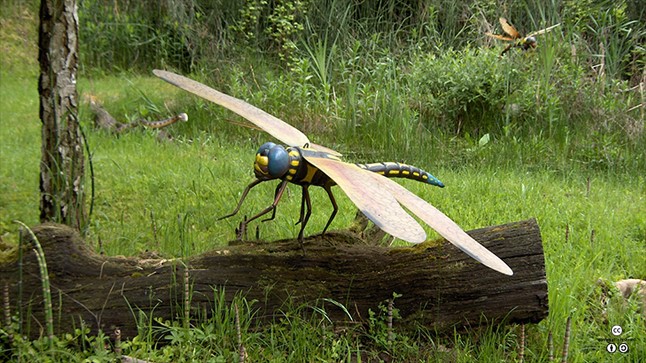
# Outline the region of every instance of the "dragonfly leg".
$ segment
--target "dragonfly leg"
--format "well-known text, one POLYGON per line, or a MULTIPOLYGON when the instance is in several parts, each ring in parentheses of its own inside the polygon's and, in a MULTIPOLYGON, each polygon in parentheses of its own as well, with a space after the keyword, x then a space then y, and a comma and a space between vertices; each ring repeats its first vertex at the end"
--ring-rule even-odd
POLYGON ((308 190, 308 185, 302 185, 302 190, 301 213, 298 223, 301 223, 301 228, 298 236, 298 240, 300 241, 302 247, 303 240, 303 236, 305 227, 311 215, 311 201, 310 196, 308 190), (304 210, 307 210, 304 215, 304 210))
POLYGON ((331 223, 335 217, 338 211, 338 206, 335 199, 330 186, 325 185, 324 188, 326 191, 328 195, 333 206, 333 211, 326 225, 323 230, 322 234, 324 234, 331 223))
MULTIPOLYGON (((268 218, 261 221, 264 222, 269 221, 275 219, 276 212, 276 208, 274 208, 272 212, 272 213, 271 217, 268 218)), ((274 198, 276 198, 277 197, 282 184, 281 182, 280 184, 278 184, 275 190, 275 194, 274 198)))
POLYGON ((247 233, 246 226, 246 222, 247 216, 244 216, 243 220, 244 221, 240 222, 239 226, 235 228, 236 238, 236 240, 240 241, 244 241, 246 239, 247 233))
POLYGON ((303 222, 305 213, 305 190, 303 186, 303 192, 301 200, 300 211, 299 220, 294 224, 297 225, 303 222))
POLYGON ((281 198, 285 190, 288 183, 288 182, 289 181, 285 180, 280 184, 274 199, 274 201, 271 205, 260 212, 254 216, 243 222, 245 225, 254 220, 266 214, 275 209, 281 198))
POLYGON ((311 201, 310 196, 308 190, 309 185, 303 185, 302 190, 301 211, 299 220, 296 224, 301 223, 301 228, 299 232, 298 238, 303 254, 305 254, 305 251, 303 242, 303 238, 304 230, 311 215, 311 201))
POLYGON ((243 202, 251 189, 265 180, 257 179, 256 179, 246 187, 236 207, 233 212, 217 219, 218 221, 224 219, 228 218, 237 214, 243 202))

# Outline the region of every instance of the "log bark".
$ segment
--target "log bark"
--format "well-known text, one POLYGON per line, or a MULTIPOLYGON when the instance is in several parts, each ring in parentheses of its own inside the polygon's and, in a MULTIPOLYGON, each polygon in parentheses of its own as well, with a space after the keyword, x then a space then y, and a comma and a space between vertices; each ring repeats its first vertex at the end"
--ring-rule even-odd
MULTIPOLYGON (((396 293, 402 295, 393 302, 403 319, 397 324, 422 324, 439 332, 450 332, 454 327, 496 323, 535 323, 546 317, 548 312, 547 289, 543 250, 539 227, 534 219, 472 231, 468 233, 505 261, 514 271, 514 276, 505 276, 483 266, 443 240, 396 248, 365 245, 357 235, 344 231, 309 237, 305 241, 305 255, 297 240, 245 242, 219 248, 183 261, 100 256, 92 251, 72 228, 55 224, 45 224, 34 227, 34 232, 41 244, 47 261, 54 304, 54 322, 56 331, 68 331, 82 320, 94 330, 120 327, 123 338, 137 335, 136 318, 140 310, 146 314, 168 319, 180 317, 184 300, 184 273, 187 268, 191 293, 190 300, 191 314, 196 315, 213 307, 214 289, 223 292, 228 304, 240 293, 250 300, 255 299, 256 319, 270 319, 274 312, 285 307, 286 302, 324 306, 331 318, 340 322, 350 320, 345 311, 328 301, 333 300, 344 305, 356 322, 367 318, 369 309, 375 311, 396 293)), ((18 260, 0 263, 0 280, 9 287, 9 301, 12 313, 20 309, 26 316, 21 321, 34 327, 44 323, 41 284, 37 262, 30 246, 25 246, 23 256, 21 281, 18 275, 18 260), (22 284, 23 295, 19 296, 19 280, 22 284)))

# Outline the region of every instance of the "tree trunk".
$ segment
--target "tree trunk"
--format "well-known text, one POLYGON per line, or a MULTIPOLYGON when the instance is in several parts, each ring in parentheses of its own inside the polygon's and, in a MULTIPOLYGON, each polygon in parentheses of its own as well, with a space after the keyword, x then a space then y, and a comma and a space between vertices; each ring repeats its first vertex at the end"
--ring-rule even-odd
POLYGON ((65 224, 80 230, 85 222, 85 212, 83 187, 84 165, 84 156, 81 133, 77 115, 77 100, 76 78, 78 62, 78 21, 76 0, 40 0, 39 54, 40 74, 38 86, 40 98, 40 117, 42 124, 42 149, 40 173, 40 222, 53 221, 65 224))
MULTIPOLYGON (((304 256, 297 240, 269 242, 247 242, 220 248, 184 261, 100 256, 90 250, 76 232, 65 226, 47 223, 33 228, 46 256, 52 290, 55 328, 59 331, 79 327, 81 319, 94 330, 120 328, 124 338, 137 335, 136 317, 143 313, 167 319, 183 316, 185 277, 189 280, 191 315, 210 314, 214 306, 214 291, 222 292, 228 305, 238 293, 244 295, 248 301, 255 300, 256 318, 270 318, 288 302, 324 307, 331 318, 338 322, 349 321, 348 314, 330 301, 334 300, 346 307, 354 322, 362 322, 369 317, 369 309, 375 311, 396 293, 402 295, 393 301, 402 318, 397 324, 422 324, 439 332, 451 332, 453 327, 506 322, 538 322, 548 314, 547 288, 543 251, 539 228, 534 219, 468 232, 477 240, 508 263, 514 271, 514 276, 506 276, 485 267, 443 240, 396 248, 366 245, 355 235, 348 232, 335 232, 306 239, 304 256)), ((20 320, 37 326, 44 324, 40 278, 37 262, 30 246, 24 246, 22 286, 24 296, 19 296, 18 262, 0 264, 0 280, 9 284, 11 310, 19 309, 32 315, 20 320)))

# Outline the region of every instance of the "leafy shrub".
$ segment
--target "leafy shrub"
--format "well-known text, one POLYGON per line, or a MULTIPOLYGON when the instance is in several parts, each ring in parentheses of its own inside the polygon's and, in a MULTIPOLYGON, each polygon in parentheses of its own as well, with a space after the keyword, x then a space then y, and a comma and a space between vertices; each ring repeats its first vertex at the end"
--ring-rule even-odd
POLYGON ((439 55, 429 54, 413 62, 412 69, 409 75, 412 101, 412 106, 418 110, 421 122, 431 129, 439 128, 456 133, 468 132, 472 133, 483 132, 493 128, 499 129, 500 114, 505 104, 510 89, 518 89, 523 81, 517 69, 502 66, 497 54, 490 51, 484 51, 468 48, 462 51, 450 50, 439 55))
POLYGON ((301 38, 304 28, 303 22, 308 10, 308 1, 294 0, 285 0, 272 2, 265 0, 248 0, 239 12, 239 20, 229 28, 242 36, 246 43, 258 47, 273 49, 282 61, 290 61, 297 48, 295 43, 301 38))

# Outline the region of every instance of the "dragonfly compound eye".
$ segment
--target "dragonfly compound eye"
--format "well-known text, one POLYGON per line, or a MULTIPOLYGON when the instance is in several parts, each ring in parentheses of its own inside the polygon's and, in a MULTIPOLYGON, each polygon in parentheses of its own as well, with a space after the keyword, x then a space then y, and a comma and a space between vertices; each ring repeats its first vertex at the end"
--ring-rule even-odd
POLYGON ((268 157, 268 170, 270 175, 275 178, 280 178, 288 171, 289 167, 289 156, 287 152, 283 146, 279 145, 275 145, 274 147, 269 150, 268 157))
POLYGON ((276 146, 276 144, 272 142, 268 142, 259 147, 257 152, 254 164, 254 173, 258 179, 271 179, 270 175, 268 168, 269 162, 268 155, 270 149, 276 146))
POLYGON ((268 155, 270 149, 277 145, 276 144, 272 142, 267 142, 260 146, 257 152, 257 155, 266 156, 268 155))

